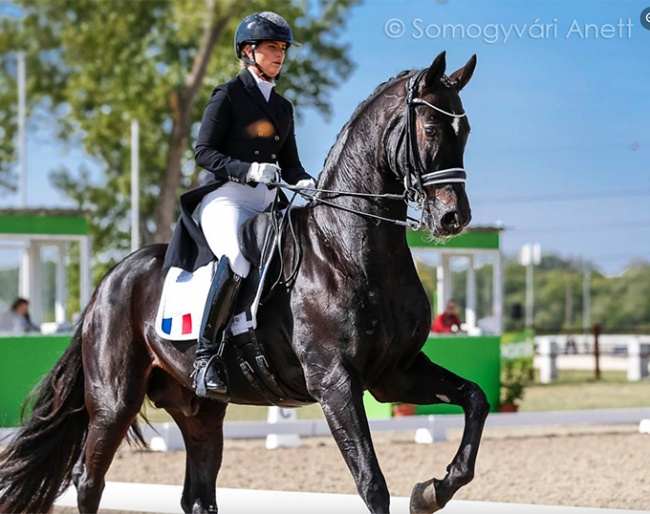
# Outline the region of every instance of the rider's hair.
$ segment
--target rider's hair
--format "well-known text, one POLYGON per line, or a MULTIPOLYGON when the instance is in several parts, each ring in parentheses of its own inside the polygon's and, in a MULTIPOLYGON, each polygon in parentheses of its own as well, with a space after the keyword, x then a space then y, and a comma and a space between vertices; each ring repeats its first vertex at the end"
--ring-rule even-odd
MULTIPOLYGON (((241 50, 238 57, 241 59, 243 57, 247 57, 245 49, 247 48, 245 47, 251 44, 249 43, 245 43, 247 44, 242 45, 241 50)), ((251 65, 246 63, 241 60, 239 60, 239 68, 242 70, 250 66, 251 65)))

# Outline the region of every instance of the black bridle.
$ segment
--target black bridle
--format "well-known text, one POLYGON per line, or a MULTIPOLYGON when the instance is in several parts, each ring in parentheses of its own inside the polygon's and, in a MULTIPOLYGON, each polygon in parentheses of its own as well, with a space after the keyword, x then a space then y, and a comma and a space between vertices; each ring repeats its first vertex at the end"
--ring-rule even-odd
MULTIPOLYGON (((338 209, 417 230, 421 227, 422 221, 407 216, 405 220, 399 220, 385 217, 339 205, 328 200, 343 196, 397 200, 416 203, 415 209, 424 211, 426 199, 425 187, 432 185, 466 182, 466 173, 464 169, 459 167, 443 169, 422 174, 423 168, 419 153, 416 128, 416 108, 420 105, 425 105, 450 117, 457 118, 465 117, 466 113, 457 114, 446 111, 416 96, 420 82, 429 69, 423 69, 409 79, 406 86, 407 91, 406 100, 407 109, 406 116, 407 162, 407 170, 402 177, 405 189, 404 193, 398 195, 389 193, 377 194, 330 190, 315 188, 302 188, 279 183, 271 184, 299 193, 308 200, 330 206, 338 209), (319 196, 315 194, 328 194, 327 200, 319 196)), ((447 87, 452 87, 451 82, 444 76, 442 82, 447 87)))
MULTIPOLYGON (((452 183, 466 183, 466 173, 464 169, 458 167, 439 170, 423 174, 422 171, 423 167, 420 158, 417 139, 416 118, 416 108, 420 105, 425 105, 448 116, 455 118, 465 117, 466 113, 455 114, 444 110, 416 96, 418 91, 420 81, 428 70, 424 69, 409 79, 406 86, 407 92, 406 100, 407 106, 406 124, 407 140, 408 169, 404 176, 406 190, 413 199, 425 195, 424 187, 432 185, 452 183)), ((444 76, 443 81, 446 87, 451 87, 451 83, 444 76)))

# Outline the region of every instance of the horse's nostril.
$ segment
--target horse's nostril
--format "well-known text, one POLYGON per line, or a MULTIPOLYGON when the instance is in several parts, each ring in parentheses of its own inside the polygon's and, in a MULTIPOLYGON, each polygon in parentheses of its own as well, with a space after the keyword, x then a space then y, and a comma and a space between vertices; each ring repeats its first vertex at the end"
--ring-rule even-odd
POLYGON ((457 229, 460 225, 458 211, 450 211, 443 215, 441 219, 441 223, 444 228, 451 229, 457 229))

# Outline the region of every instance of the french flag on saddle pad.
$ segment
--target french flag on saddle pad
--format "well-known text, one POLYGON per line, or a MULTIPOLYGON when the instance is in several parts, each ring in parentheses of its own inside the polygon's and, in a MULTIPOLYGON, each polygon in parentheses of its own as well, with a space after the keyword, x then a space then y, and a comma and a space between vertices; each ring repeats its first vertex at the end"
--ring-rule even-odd
POLYGON ((213 262, 192 272, 188 272, 178 268, 171 267, 166 275, 155 325, 156 332, 160 337, 170 340, 188 340, 197 339, 205 304, 215 268, 213 262))
POLYGON ((179 316, 167 318, 162 318, 162 332, 168 336, 171 336, 174 331, 174 333, 179 332, 177 328, 180 324, 181 330, 181 335, 192 334, 192 313, 187 313, 179 316))

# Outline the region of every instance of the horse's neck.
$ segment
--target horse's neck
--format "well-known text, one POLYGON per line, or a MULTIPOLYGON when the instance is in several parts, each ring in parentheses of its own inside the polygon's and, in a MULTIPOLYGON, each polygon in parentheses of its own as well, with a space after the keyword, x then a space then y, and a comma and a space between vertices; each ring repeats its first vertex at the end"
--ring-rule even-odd
MULTIPOLYGON (((391 169, 399 160, 403 130, 400 120, 402 112, 400 95, 390 94, 390 88, 357 111, 339 135, 326 160, 325 166, 319 181, 319 188, 336 192, 359 193, 366 196, 338 196, 334 193, 321 193, 318 197, 336 206, 319 203, 312 213, 323 234, 336 239, 335 243, 347 248, 345 253, 361 259, 369 250, 385 254, 387 249, 406 248, 406 233, 404 227, 386 220, 405 221, 408 207, 403 200, 394 198, 404 193, 404 186, 391 169), (394 197, 380 197, 388 194, 394 197)), ((401 82, 393 87, 401 87, 401 82)))
MULTIPOLYGON (((319 183, 321 189, 345 193, 358 193, 365 196, 349 196, 343 195, 334 197, 337 193, 323 193, 322 198, 344 208, 359 211, 370 215, 404 220, 406 214, 406 205, 403 201, 392 198, 381 197, 381 195, 401 195, 404 189, 394 172, 388 169, 387 159, 384 153, 388 151, 385 146, 384 135, 381 131, 374 130, 366 124, 361 124, 352 129, 352 133, 346 133, 341 135, 329 155, 319 183)), ((370 222, 373 216, 368 216, 365 221, 370 222)))
MULTIPOLYGON (((319 231, 330 240, 331 244, 342 249, 347 258, 356 260, 360 263, 372 259, 383 259, 389 250, 406 249, 406 232, 404 226, 386 220, 402 221, 406 219, 407 207, 404 201, 393 198, 342 196, 325 200, 335 206, 316 203, 312 213, 319 231)), ((362 162, 357 154, 352 170, 350 161, 344 155, 339 169, 333 169, 321 180, 319 187, 326 190, 362 193, 370 195, 401 194, 404 190, 390 171, 378 169, 378 164, 369 159, 362 162)), ((325 199, 331 194, 323 193, 321 197, 325 199)))

